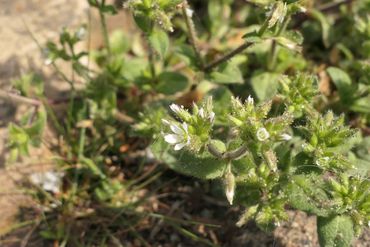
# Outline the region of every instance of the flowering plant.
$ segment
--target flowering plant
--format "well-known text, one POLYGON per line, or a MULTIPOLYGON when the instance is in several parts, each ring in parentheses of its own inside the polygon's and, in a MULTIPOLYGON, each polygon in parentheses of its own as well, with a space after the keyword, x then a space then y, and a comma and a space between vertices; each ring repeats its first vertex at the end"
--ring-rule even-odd
POLYGON ((170 106, 174 118, 163 120, 163 129, 170 129, 173 133, 163 132, 163 136, 153 143, 152 148, 157 158, 164 161, 172 168, 182 173, 203 179, 221 179, 224 184, 225 196, 231 205, 235 202, 247 208, 236 225, 241 226, 253 218, 263 230, 272 229, 287 219, 286 207, 305 211, 318 216, 318 232, 323 246, 329 246, 333 243, 340 246, 348 246, 354 235, 358 235, 363 227, 369 223, 370 183, 366 176, 358 171, 355 163, 349 159, 349 152, 356 142, 357 135, 355 131, 343 125, 344 120, 343 116, 336 118, 331 110, 323 116, 312 108, 313 94, 309 91, 302 95, 306 103, 300 105, 299 118, 291 112, 295 107, 293 102, 299 100, 290 92, 299 90, 303 83, 310 84, 305 86, 315 89, 315 77, 300 75, 290 80, 289 86, 283 82, 280 98, 283 99, 285 111, 277 115, 270 111, 274 105, 271 100, 257 104, 250 95, 244 102, 238 98, 231 97, 223 106, 228 109, 224 116, 215 114, 212 110, 212 97, 207 98, 201 107, 195 105, 189 110, 174 104, 170 106), (216 119, 228 119, 221 122, 216 119))
POLYGON ((99 50, 80 51, 79 43, 93 35, 83 27, 72 33, 65 28, 56 42, 49 41, 42 51, 46 61, 70 87, 67 98, 49 99, 45 94, 42 80, 31 74, 13 82, 18 94, 0 90, 0 97, 31 106, 29 114, 24 114, 20 122, 9 124, 9 162, 17 161, 21 155, 30 155, 33 147, 44 145, 52 152, 55 171, 35 175, 29 178, 36 189, 32 194, 39 204, 36 211, 40 218, 34 221, 40 226, 42 236, 62 246, 89 246, 94 243, 121 245, 120 240, 139 239, 144 246, 158 245, 155 236, 165 222, 192 240, 214 245, 179 225, 185 220, 167 217, 168 205, 175 211, 178 202, 166 201, 166 215, 161 215, 162 196, 157 196, 158 188, 166 187, 165 201, 174 188, 167 188, 166 165, 177 172, 194 178, 213 181, 216 197, 225 198, 231 206, 239 206, 245 210, 235 224, 240 227, 253 219, 263 231, 270 231, 288 219, 287 210, 298 210, 317 216, 317 230, 321 246, 350 246, 351 242, 370 223, 370 127, 370 92, 369 67, 370 42, 369 1, 237 0, 134 0, 116 1, 118 7, 105 0, 88 0, 90 7, 97 9, 104 43, 99 50), (107 17, 121 11, 132 18, 128 23, 133 25, 126 34, 121 31, 109 32, 107 17), (56 138, 44 138, 43 131, 50 125, 56 138), (72 73, 64 73, 59 64, 70 65, 72 73), (146 243, 148 228, 150 232, 150 244, 146 243), (82 229, 74 235, 75 229, 82 229))

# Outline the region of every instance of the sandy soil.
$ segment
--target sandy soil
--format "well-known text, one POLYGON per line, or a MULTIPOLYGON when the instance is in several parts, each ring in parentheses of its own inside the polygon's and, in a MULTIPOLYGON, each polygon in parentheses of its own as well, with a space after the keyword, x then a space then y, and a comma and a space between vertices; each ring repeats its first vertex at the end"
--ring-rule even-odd
MULTIPOLYGON (((51 69, 44 65, 40 49, 34 39, 35 38, 41 45, 47 40, 55 40, 58 36, 59 31, 66 26, 75 26, 85 19, 86 11, 86 6, 85 1, 63 0, 55 0, 51 1, 41 0, 1 0, 0 29, 0 71, 0 88, 4 90, 11 90, 11 80, 18 77, 23 73, 27 73, 31 71, 41 75, 47 83, 48 87, 47 91, 49 95, 54 95, 65 89, 66 85, 64 84, 56 77, 51 69)), ((0 179, 1 183, 0 192, 0 233, 10 227, 17 212, 17 205, 21 205, 30 201, 15 186, 23 176, 35 170, 46 169, 47 164, 44 160, 48 156, 46 150, 42 149, 33 153, 33 158, 18 164, 12 165, 11 168, 5 169, 5 154, 6 126, 9 121, 13 121, 30 106, 17 106, 8 100, 0 100, 0 179)))

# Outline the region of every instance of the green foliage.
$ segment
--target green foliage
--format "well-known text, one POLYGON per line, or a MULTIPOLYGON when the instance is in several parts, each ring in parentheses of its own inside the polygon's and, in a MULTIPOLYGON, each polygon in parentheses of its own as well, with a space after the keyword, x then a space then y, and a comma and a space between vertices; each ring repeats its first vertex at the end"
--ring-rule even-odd
POLYGON ((343 247, 350 246, 354 235, 353 228, 353 224, 351 220, 348 216, 334 216, 326 218, 318 217, 318 232, 320 245, 326 247, 335 247, 333 246, 343 247))
POLYGON ((169 46, 169 39, 167 35, 164 31, 160 30, 156 30, 151 33, 150 34, 148 40, 149 38, 149 43, 159 56, 163 59, 164 59, 167 53, 169 46))
MULTIPOLYGON (((13 83, 22 96, 34 103, 30 114, 25 115, 18 123, 9 124, 9 145, 13 162, 21 155, 28 155, 30 146, 37 146, 44 142, 42 135, 47 123, 53 127, 59 139, 56 147, 51 145, 60 169, 65 171, 62 183, 57 189, 62 195, 38 187, 35 195, 42 207, 56 213, 58 217, 47 215, 41 234, 44 238, 57 240, 68 246, 71 226, 82 214, 98 221, 102 213, 115 226, 104 225, 104 229, 96 228, 100 221, 95 222, 92 228, 100 234, 121 229, 133 229, 140 224, 140 219, 154 214, 143 211, 153 208, 143 206, 157 189, 148 185, 155 182, 160 189, 167 182, 161 180, 162 168, 147 169, 150 164, 163 163, 173 170, 198 179, 219 180, 229 204, 237 204, 246 208, 236 225, 241 226, 253 219, 262 230, 271 231, 288 218, 286 208, 300 210, 317 216, 319 238, 321 246, 349 246, 353 238, 370 223, 369 139, 360 135, 368 133, 370 120, 369 109, 370 86, 368 1, 353 2, 350 8, 343 5, 327 13, 324 7, 302 1, 251 1, 242 4, 232 0, 188 1, 178 0, 126 0, 124 6, 131 11, 140 33, 134 35, 116 31, 109 36, 105 16, 116 13, 118 9, 102 0, 87 0, 90 5, 99 11, 105 47, 98 51, 79 51, 76 47, 85 37, 85 27, 72 31, 63 28, 58 42, 48 42, 44 51, 46 62, 54 67, 61 78, 69 83, 71 89, 67 100, 61 101, 68 106, 56 115, 55 108, 59 103, 46 98, 42 81, 35 75, 26 75, 13 83), (67 63, 73 70, 73 76, 66 75, 59 68, 59 63, 67 63), (88 56, 98 66, 92 70, 81 59, 88 56)), ((81 246, 90 246, 85 240, 81 240, 81 246)))
POLYGON ((35 147, 39 147, 41 143, 44 130, 46 125, 47 119, 47 115, 44 107, 41 106, 34 109, 23 117, 20 125, 15 124, 11 123, 8 127, 9 135, 8 139, 9 139, 8 147, 10 148, 10 153, 9 162, 13 162, 17 160, 19 156, 29 156, 29 149, 31 146, 35 147))

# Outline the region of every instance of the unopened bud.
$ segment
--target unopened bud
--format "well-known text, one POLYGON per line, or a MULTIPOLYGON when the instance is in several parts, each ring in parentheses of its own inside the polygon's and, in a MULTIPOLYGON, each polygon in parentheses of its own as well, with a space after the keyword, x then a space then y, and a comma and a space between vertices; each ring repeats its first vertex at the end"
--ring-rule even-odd
POLYGON ((225 192, 227 199, 231 206, 233 203, 234 196, 235 190, 235 177, 231 171, 230 169, 226 174, 225 177, 225 192))
POLYGON ((265 152, 264 156, 265 156, 266 161, 270 169, 274 172, 278 171, 277 170, 277 163, 278 161, 275 153, 273 152, 275 151, 270 150, 266 152, 265 152))
POLYGON ((288 134, 281 134, 278 138, 279 141, 290 141, 292 138, 292 136, 288 134))

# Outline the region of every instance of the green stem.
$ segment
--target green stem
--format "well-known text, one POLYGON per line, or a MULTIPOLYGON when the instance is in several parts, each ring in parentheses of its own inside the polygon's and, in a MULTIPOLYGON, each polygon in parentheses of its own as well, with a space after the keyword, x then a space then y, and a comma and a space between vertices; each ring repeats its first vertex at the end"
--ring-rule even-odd
POLYGON ((207 147, 208 151, 214 156, 219 159, 223 159, 229 161, 238 159, 245 155, 248 151, 248 149, 247 145, 243 145, 240 147, 236 149, 231 151, 225 152, 224 153, 219 151, 216 146, 215 146, 211 143, 209 143, 207 147))
POLYGON ((105 16, 102 10, 100 9, 103 8, 105 5, 105 0, 102 0, 102 2, 99 8, 99 14, 100 18, 101 26, 102 31, 105 45, 108 51, 108 54, 111 55, 111 51, 110 47, 109 38, 108 30, 105 16))
POLYGON ((196 43, 197 41, 197 37, 194 23, 191 17, 191 16, 188 15, 187 10, 189 7, 188 2, 185 0, 182 5, 182 13, 184 17, 187 28, 189 32, 189 35, 190 43, 194 51, 198 61, 200 69, 204 70, 204 62, 196 43))
POLYGON ((240 158, 245 155, 248 151, 248 149, 247 145, 244 145, 235 150, 225 153, 226 158, 231 160, 235 160, 240 158))
POLYGON ((150 70, 151 76, 153 80, 156 76, 155 61, 155 56, 153 48, 150 43, 149 38, 149 34, 146 34, 146 38, 148 46, 148 55, 150 70))
MULTIPOLYGON (((277 54, 277 44, 275 40, 273 40, 271 45, 271 49, 268 57, 267 66, 268 70, 272 71, 274 70, 276 66, 277 54)), ((290 20, 290 18, 289 17, 285 17, 285 18, 277 33, 276 32, 276 36, 278 36, 283 32, 285 31, 290 20)))
MULTIPOLYGON (((212 62, 204 67, 204 71, 207 72, 209 72, 216 67, 221 64, 225 62, 242 52, 247 48, 251 46, 254 43, 246 42, 245 42, 234 50, 228 53, 222 57, 212 62)), ((265 21, 259 30, 258 33, 259 37, 260 35, 261 37, 266 30, 268 26, 268 20, 265 20, 265 21)))

